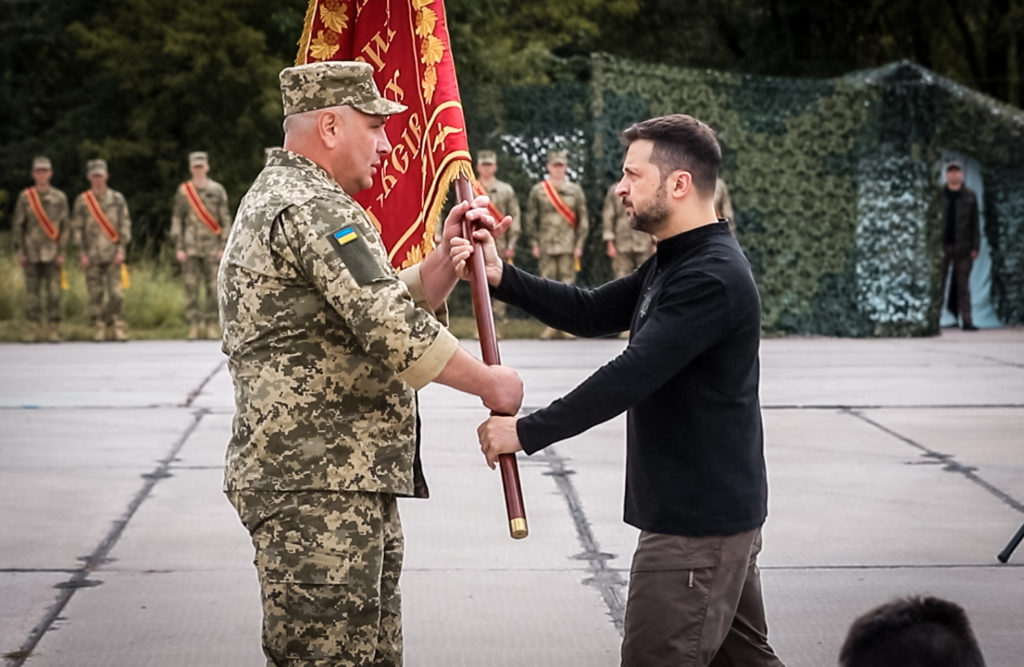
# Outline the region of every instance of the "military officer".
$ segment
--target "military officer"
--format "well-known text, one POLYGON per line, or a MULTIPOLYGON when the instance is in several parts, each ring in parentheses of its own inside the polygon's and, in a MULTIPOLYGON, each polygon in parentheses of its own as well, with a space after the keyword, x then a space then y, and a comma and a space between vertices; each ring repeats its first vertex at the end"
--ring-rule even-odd
POLYGON ((127 341, 126 326, 122 313, 123 301, 121 279, 122 266, 125 260, 127 246, 131 241, 131 220, 125 196, 108 186, 108 170, 106 160, 94 159, 87 162, 87 176, 91 187, 76 198, 73 208, 72 219, 73 240, 80 253, 81 264, 84 269, 89 302, 88 311, 95 328, 94 341, 105 341, 110 334, 117 341, 127 341))
POLYGON ((176 259, 182 264, 186 299, 186 318, 189 322, 188 339, 195 340, 201 337, 218 338, 217 324, 216 285, 218 267, 230 227, 231 219, 226 192, 222 185, 208 177, 209 163, 207 152, 191 152, 188 157, 191 179, 181 184, 176 191, 173 204, 170 236, 175 244, 176 259), (201 314, 199 304, 200 281, 205 289, 205 305, 201 314))
POLYGON ((25 302, 28 327, 24 338, 26 342, 47 340, 51 342, 59 342, 60 300, 61 294, 60 279, 69 232, 69 210, 67 198, 63 192, 51 186, 52 164, 46 156, 35 157, 32 164, 33 186, 25 189, 18 197, 12 221, 12 233, 14 252, 24 272, 26 292, 25 302))
MULTIPOLYGON (((494 208, 492 213, 500 218, 506 215, 511 217, 511 224, 507 232, 495 240, 499 256, 506 261, 514 261, 516 246, 521 230, 520 205, 515 192, 511 185, 497 178, 497 157, 495 151, 481 150, 477 158, 477 173, 482 192, 478 190, 478 194, 486 194, 494 208)), ((507 308, 505 302, 493 301, 493 313, 496 320, 505 320, 507 313, 507 308)))
MULTIPOLYGON (((589 226, 585 198, 582 188, 566 178, 568 162, 566 151, 549 151, 547 162, 548 177, 534 186, 529 194, 526 213, 523 223, 523 232, 530 239, 532 254, 539 259, 539 272, 542 277, 570 284, 574 283, 578 265, 589 226)), ((549 326, 541 334, 541 338, 556 338, 564 335, 549 326)))
POLYGON ((226 462, 225 491, 252 537, 263 602, 263 646, 269 665, 401 665, 402 645, 399 581, 403 542, 396 497, 428 495, 420 464, 416 391, 433 380, 482 397, 485 406, 500 413, 516 413, 522 400, 522 383, 513 369, 485 365, 461 348, 445 326, 445 299, 457 280, 448 255, 463 214, 494 229, 484 198, 456 206, 448 216, 439 248, 418 265, 395 273, 379 234, 352 194, 369 187, 391 149, 384 127, 388 117, 407 108, 379 95, 369 63, 331 61, 286 68, 280 75, 285 122, 284 146, 271 152, 266 165, 240 203, 220 267, 218 284, 223 343, 235 389, 236 409, 226 462))
POLYGON ((615 194, 617 183, 613 183, 607 191, 602 212, 602 237, 606 244, 606 254, 612 261, 612 267, 615 278, 621 278, 639 267, 655 250, 654 239, 650 234, 636 229, 632 226, 621 198, 615 194))

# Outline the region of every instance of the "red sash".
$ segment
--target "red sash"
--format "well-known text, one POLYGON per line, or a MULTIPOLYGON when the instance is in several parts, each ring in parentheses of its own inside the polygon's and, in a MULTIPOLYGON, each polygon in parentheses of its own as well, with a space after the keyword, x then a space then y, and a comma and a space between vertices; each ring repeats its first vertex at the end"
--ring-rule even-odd
POLYGON ((214 217, 205 206, 193 184, 189 181, 182 184, 183 190, 189 203, 199 220, 215 235, 220 235, 222 228, 214 217))
POLYGON ((83 193, 84 200, 92 216, 101 229, 111 242, 115 243, 120 239, 116 229, 103 212, 101 206, 90 189, 83 193))
POLYGON ((549 200, 557 211, 567 222, 574 230, 577 226, 577 221, 575 213, 571 210, 561 198, 549 181, 545 180, 542 183, 544 190, 549 200))
MULTIPOLYGON (((488 210, 494 218, 496 223, 500 222, 505 216, 490 200, 487 206, 488 210)), ((473 189, 475 194, 489 196, 488 194, 479 181, 473 180, 473 189)))
POLYGON ((52 240, 56 241, 59 235, 59 231, 44 210, 40 197, 35 187, 28 187, 25 191, 32 210, 40 225, 48 237, 52 240))

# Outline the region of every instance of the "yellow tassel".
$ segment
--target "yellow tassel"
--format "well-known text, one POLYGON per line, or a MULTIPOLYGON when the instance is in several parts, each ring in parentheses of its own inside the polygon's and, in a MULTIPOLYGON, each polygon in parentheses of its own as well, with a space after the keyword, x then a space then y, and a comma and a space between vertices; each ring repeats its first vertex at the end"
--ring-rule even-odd
POLYGON ((121 285, 122 289, 127 289, 131 287, 130 275, 128 269, 127 264, 122 263, 120 269, 120 273, 121 285))
POLYGON ((66 269, 62 266, 60 270, 60 286, 61 290, 68 290, 70 286, 66 269))
POLYGON ((295 65, 299 65, 308 64, 308 57, 312 35, 313 22, 316 14, 318 0, 309 0, 302 33, 298 42, 299 50, 296 57, 295 65))
POLYGON ((574 271, 578 273, 581 269, 581 261, 579 257, 574 257, 574 271))

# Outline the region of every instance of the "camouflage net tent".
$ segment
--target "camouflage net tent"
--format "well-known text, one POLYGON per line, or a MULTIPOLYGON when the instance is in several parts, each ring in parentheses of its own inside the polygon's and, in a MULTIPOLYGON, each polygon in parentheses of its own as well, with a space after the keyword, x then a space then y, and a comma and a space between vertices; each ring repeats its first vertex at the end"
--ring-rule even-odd
POLYGON ((569 149, 573 177, 584 185, 590 206, 591 230, 581 282, 594 284, 610 277, 600 241, 600 208, 607 185, 618 179, 623 152, 618 133, 634 121, 670 113, 686 112, 707 122, 717 131, 725 153, 723 170, 736 210, 737 235, 752 264, 763 302, 763 325, 766 332, 859 336, 929 335, 937 333, 944 292, 939 272, 941 227, 926 213, 937 191, 943 156, 964 155, 977 162, 984 185, 982 231, 991 253, 991 301, 999 321, 1008 325, 1024 323, 1024 113, 907 61, 831 79, 790 79, 645 64, 599 55, 589 62, 589 85, 576 82, 464 93, 472 145, 498 149, 501 177, 512 182, 522 199, 543 172, 544 150, 553 147, 569 149))

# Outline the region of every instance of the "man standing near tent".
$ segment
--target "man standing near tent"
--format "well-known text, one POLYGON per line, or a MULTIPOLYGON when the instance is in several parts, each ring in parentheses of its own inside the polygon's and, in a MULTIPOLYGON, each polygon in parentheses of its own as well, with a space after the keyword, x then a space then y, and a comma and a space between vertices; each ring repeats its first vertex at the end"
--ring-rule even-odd
POLYGON ((12 220, 12 236, 15 254, 24 271, 26 292, 25 300, 28 329, 24 338, 25 342, 46 340, 52 342, 59 342, 59 324, 61 317, 61 293, 60 278, 69 231, 69 211, 67 198, 63 192, 51 186, 52 166, 48 157, 35 157, 32 166, 33 187, 27 188, 19 195, 12 220), (40 287, 44 296, 40 300, 40 287))
POLYGON ((959 313, 962 330, 967 331, 977 331, 973 324, 969 278, 972 266, 979 254, 980 240, 979 210, 976 194, 964 184, 964 176, 962 164, 956 160, 946 166, 946 185, 937 194, 932 206, 932 210, 937 224, 941 224, 943 244, 941 279, 944 286, 951 265, 954 273, 949 278, 949 307, 955 316, 959 313))
MULTIPOLYGON (((630 329, 630 341, 626 349, 567 395, 525 417, 492 417, 477 429, 484 453, 492 468, 499 454, 523 451, 531 454, 627 411, 626 522, 642 530, 631 568, 621 659, 625 667, 727 664, 748 667, 782 667, 768 642, 757 560, 761 547, 761 527, 767 515, 767 488, 759 394, 760 302, 750 268, 726 222, 717 218, 712 199, 722 154, 713 130, 693 117, 678 114, 636 123, 622 134, 628 147, 617 191, 636 227, 659 238, 656 257, 624 278, 587 290, 542 279, 498 262, 487 234, 477 233, 485 245, 488 280, 494 295, 557 327, 582 336, 602 336, 630 329)), ((461 275, 470 252, 465 239, 454 239, 453 258, 461 275)))
MULTIPOLYGON (((548 178, 533 186, 528 198, 526 213, 523 223, 523 232, 530 240, 532 253, 539 261, 538 271, 542 277, 573 285, 589 227, 585 196, 581 187, 567 179, 568 158, 566 151, 549 151, 547 161, 548 178)), ((546 339, 563 337, 563 333, 551 327, 546 327, 540 337, 546 339)))
POLYGON ((94 159, 87 162, 87 174, 91 187, 77 197, 73 208, 72 223, 74 242, 80 253, 81 264, 84 269, 89 302, 89 315, 95 327, 94 341, 104 341, 111 332, 116 341, 127 341, 126 326, 122 313, 122 268, 125 261, 126 249, 131 240, 131 221, 127 202, 121 193, 108 187, 108 173, 106 160, 94 159))
MULTIPOLYGON (((402 665, 401 604, 398 583, 404 547, 396 498, 428 496, 420 462, 416 391, 432 380, 481 397, 488 409, 514 415, 522 400, 522 383, 515 371, 504 366, 487 366, 462 349, 445 327, 445 299, 457 280, 448 256, 463 216, 494 229, 484 198, 457 205, 448 216, 439 249, 397 275, 368 213, 350 196, 371 186, 392 149, 384 129, 388 117, 407 108, 380 95, 369 63, 331 60, 288 68, 279 74, 286 123, 283 148, 270 150, 266 165, 242 200, 222 259, 218 281, 224 350, 235 387, 236 411, 226 464, 225 491, 252 537, 263 602, 263 649, 271 665, 402 665)), ((381 220, 382 225, 403 225, 405 220, 381 220)))
POLYGON ((170 236, 175 245, 176 260, 181 263, 186 296, 186 318, 189 322, 188 339, 195 340, 201 337, 217 338, 216 284, 218 267, 229 232, 231 220, 226 191, 221 184, 208 177, 209 161, 207 153, 196 151, 188 155, 191 179, 181 184, 176 191, 173 205, 170 236), (205 306, 200 316, 199 300, 200 282, 205 286, 205 306))

